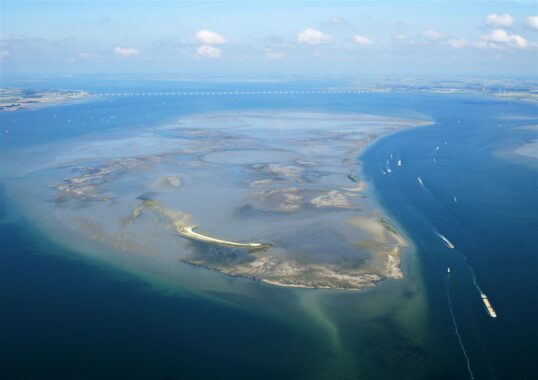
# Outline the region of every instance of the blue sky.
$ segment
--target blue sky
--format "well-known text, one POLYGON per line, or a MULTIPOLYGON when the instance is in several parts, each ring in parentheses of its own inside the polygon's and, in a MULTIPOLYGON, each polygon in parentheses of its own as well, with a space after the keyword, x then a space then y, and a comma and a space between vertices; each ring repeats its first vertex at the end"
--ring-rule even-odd
POLYGON ((333 2, 325 1, 150 1, 1 1, 0 54, 2 75, 84 73, 249 73, 340 74, 491 75, 495 74, 537 76, 538 56, 538 7, 535 1, 504 2, 498 1, 346 1, 333 2))

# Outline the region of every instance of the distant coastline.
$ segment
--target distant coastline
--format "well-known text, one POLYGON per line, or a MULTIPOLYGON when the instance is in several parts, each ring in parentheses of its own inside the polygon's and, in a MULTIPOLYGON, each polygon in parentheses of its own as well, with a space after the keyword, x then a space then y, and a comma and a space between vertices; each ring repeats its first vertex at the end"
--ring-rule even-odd
POLYGON ((88 92, 77 90, 32 90, 26 89, 0 88, 0 112, 13 111, 25 109, 32 109, 72 102, 86 97, 90 95, 88 92))

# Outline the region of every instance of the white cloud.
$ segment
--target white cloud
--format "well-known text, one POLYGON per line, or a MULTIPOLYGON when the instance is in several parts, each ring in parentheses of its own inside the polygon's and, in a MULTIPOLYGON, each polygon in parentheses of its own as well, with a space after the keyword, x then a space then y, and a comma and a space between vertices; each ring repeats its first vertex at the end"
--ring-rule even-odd
POLYGON ((325 44, 329 42, 331 38, 330 36, 312 28, 308 28, 297 34, 297 39, 300 44, 301 43, 311 45, 316 45, 325 44))
POLYGON ((94 60, 98 58, 98 56, 96 53, 90 52, 82 52, 78 54, 78 57, 83 60, 94 60))
POLYGON ((336 25, 348 24, 348 22, 345 18, 338 16, 332 16, 330 20, 330 23, 336 25))
POLYGON ((114 50, 115 54, 123 58, 127 58, 136 56, 140 54, 141 53, 138 49, 130 47, 116 47, 114 50))
POLYGON ((495 27, 508 27, 513 25, 515 20, 514 19, 510 14, 505 13, 501 15, 497 14, 488 14, 486 17, 486 24, 495 27))
POLYGON ((531 28, 535 30, 538 30, 538 16, 528 16, 526 20, 526 25, 531 28))
POLYGON ((483 41, 477 41, 472 43, 472 46, 476 48, 483 49, 502 49, 502 47, 496 43, 483 41))
POLYGON ((393 40, 394 39, 398 41, 404 41, 408 40, 409 37, 405 34, 401 33, 403 34, 398 34, 393 36, 393 40))
POLYGON ((0 61, 4 60, 5 59, 11 55, 10 51, 6 50, 1 50, 0 53, 0 61))
POLYGON ((452 38, 447 41, 447 44, 453 48, 463 48, 469 46, 469 42, 466 40, 461 38, 457 39, 456 38, 452 38))
POLYGON ((521 48, 525 48, 529 46, 529 44, 527 40, 521 36, 517 35, 511 35, 512 41, 516 46, 521 48))
POLYGON ((361 35, 355 35, 354 38, 354 40, 357 44, 362 45, 370 45, 374 43, 374 40, 368 37, 361 35))
POLYGON ((274 51, 273 49, 265 49, 265 56, 269 59, 273 60, 277 60, 281 59, 285 57, 285 54, 281 52, 274 51))
POLYGON ((430 40, 434 41, 443 39, 446 37, 445 34, 442 33, 438 31, 431 29, 430 29, 422 32, 422 35, 430 40))
POLYGON ((507 33, 504 29, 495 29, 489 34, 481 37, 483 40, 504 45, 505 47, 509 47, 526 48, 529 44, 527 40, 520 35, 512 34, 507 33))
POLYGON ((228 41, 221 35, 215 32, 207 30, 201 30, 196 33, 196 34, 195 38, 200 42, 205 45, 217 45, 226 44, 228 41))
POLYGON ((196 50, 197 56, 202 57, 214 59, 222 57, 221 56, 221 49, 208 45, 200 45, 196 50))

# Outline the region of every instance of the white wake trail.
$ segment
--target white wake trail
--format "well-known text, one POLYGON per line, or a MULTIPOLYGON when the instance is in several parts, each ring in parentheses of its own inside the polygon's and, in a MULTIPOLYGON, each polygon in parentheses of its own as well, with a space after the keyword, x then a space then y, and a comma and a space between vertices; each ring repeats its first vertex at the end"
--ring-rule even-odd
POLYGON ((447 275, 446 287, 447 293, 448 304, 451 317, 455 333, 458 339, 458 341, 467 365, 467 369, 471 379, 475 379, 474 375, 472 371, 469 358, 463 343, 462 337, 459 331, 455 316, 453 310, 451 297, 450 290, 450 271, 447 275))

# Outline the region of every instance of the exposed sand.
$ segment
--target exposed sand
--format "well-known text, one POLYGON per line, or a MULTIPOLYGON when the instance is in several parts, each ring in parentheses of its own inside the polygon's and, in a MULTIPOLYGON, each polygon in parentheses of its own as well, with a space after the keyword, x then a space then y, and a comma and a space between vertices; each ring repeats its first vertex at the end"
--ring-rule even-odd
POLYGON ((260 249, 266 247, 270 247, 270 244, 254 243, 241 243, 224 240, 215 238, 195 232, 192 230, 198 226, 182 226, 177 222, 176 226, 178 233, 189 238, 200 241, 208 243, 228 246, 241 248, 254 249, 260 249))
POLYGON ((364 289, 384 279, 397 279, 403 276, 400 266, 400 252, 408 244, 364 192, 366 186, 359 169, 357 155, 376 138, 406 128, 425 125, 430 122, 367 115, 303 113, 249 113, 231 115, 184 118, 176 124, 141 132, 139 136, 90 141, 60 152, 51 160, 66 173, 55 185, 55 213, 74 226, 78 225, 93 238, 134 253, 150 250, 168 265, 178 261, 218 271, 224 274, 249 278, 276 285, 313 288, 364 289), (211 233, 196 232, 198 224, 211 233))

